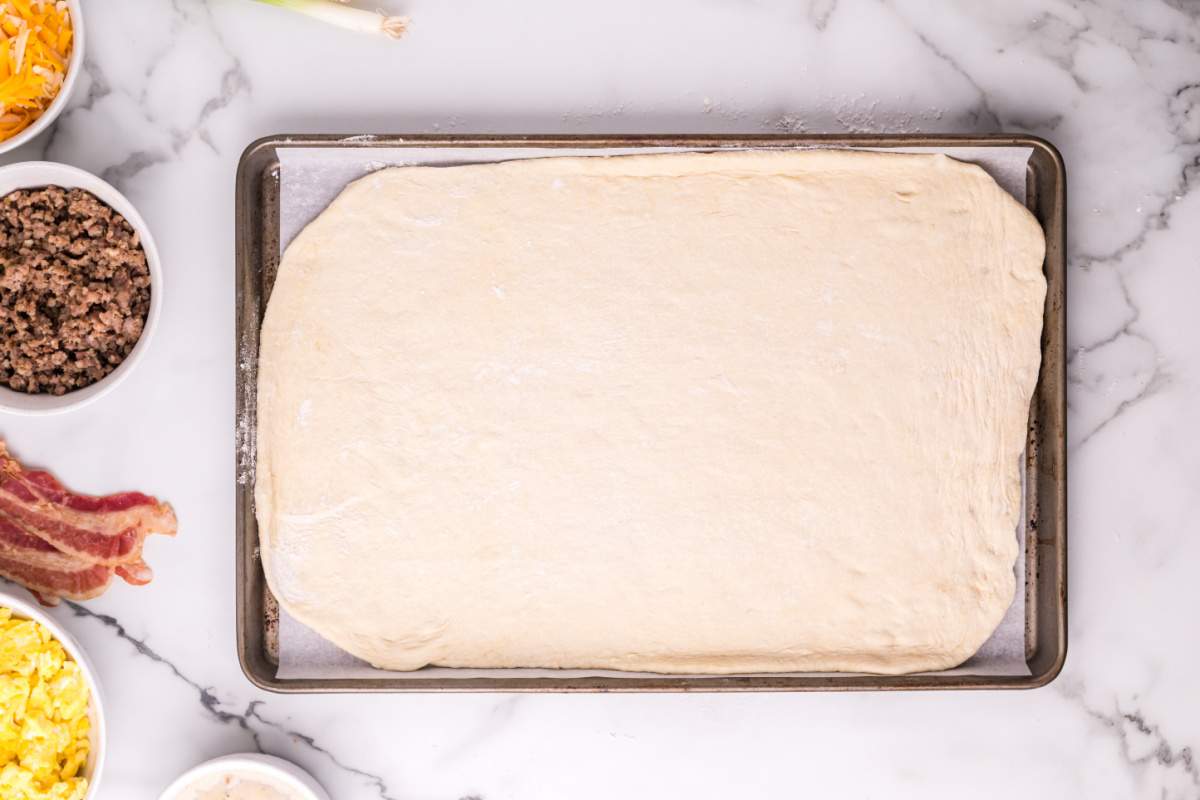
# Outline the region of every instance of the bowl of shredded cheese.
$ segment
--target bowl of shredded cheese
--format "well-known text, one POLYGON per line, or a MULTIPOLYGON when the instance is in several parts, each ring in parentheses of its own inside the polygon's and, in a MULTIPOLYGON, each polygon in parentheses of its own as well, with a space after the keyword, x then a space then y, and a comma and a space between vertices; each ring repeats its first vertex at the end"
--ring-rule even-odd
POLYGON ((104 719, 96 675, 76 642, 51 618, 27 602, 0 591, 0 798, 7 800, 89 800, 96 796, 104 759, 104 719))
POLYGON ((84 31, 80 0, 0 0, 0 153, 7 152, 29 141, 48 127, 63 109, 82 69, 84 49, 84 31))

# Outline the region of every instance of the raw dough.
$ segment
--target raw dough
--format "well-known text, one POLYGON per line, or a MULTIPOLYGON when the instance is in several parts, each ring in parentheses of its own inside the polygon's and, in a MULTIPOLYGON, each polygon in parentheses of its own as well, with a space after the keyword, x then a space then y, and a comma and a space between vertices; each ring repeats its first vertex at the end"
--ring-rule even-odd
POLYGON ((264 564, 271 589, 288 612, 338 645, 379 667, 577 667, 668 672, 857 671, 897 673, 955 667, 991 634, 1013 597, 1020 457, 1040 355, 1043 236, 1033 217, 979 168, 939 156, 822 151, 779 151, 528 160, 479 166, 391 168, 356 181, 293 241, 283 260, 261 333, 256 501, 264 564))

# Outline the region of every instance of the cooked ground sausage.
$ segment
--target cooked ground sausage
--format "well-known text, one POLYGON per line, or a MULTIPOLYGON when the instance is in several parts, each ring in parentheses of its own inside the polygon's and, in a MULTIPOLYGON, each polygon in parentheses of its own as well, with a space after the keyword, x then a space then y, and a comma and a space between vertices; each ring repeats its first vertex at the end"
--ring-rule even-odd
POLYGON ((0 198, 0 382, 17 391, 60 395, 89 385, 109 374, 128 355, 140 337, 150 304, 151 284, 146 257, 137 234, 125 218, 87 191, 54 186, 16 191, 0 198))

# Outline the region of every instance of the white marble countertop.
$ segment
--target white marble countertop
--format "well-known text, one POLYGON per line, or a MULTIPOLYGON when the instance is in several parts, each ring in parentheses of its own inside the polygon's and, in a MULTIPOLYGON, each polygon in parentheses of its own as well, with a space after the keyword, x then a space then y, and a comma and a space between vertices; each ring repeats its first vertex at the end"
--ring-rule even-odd
POLYGON ((171 500, 180 516, 180 536, 147 546, 157 579, 145 589, 117 586, 100 600, 55 611, 83 642, 103 677, 110 714, 109 759, 101 799, 151 798, 185 767, 224 753, 261 749, 309 768, 339 798, 559 798, 784 796, 1038 798, 1200 798, 1200 625, 1200 421, 1200 322, 1200 6, 1185 0, 1031 0, 950 4, 865 0, 615 0, 605 3, 394 0, 415 22, 401 43, 343 33, 247 0, 86 0, 90 58, 71 107, 48 134, 4 160, 51 158, 98 172, 129 195, 155 232, 166 268, 162 325, 146 359, 118 390, 79 413, 45 419, 0 418, 0 432, 22 459, 50 467, 81 490, 141 489, 171 500), (1053 140, 1066 157, 1070 191, 1070 651, 1063 675, 1046 689, 1013 693, 497 696, 273 696, 254 690, 238 669, 234 643, 233 386, 233 185, 239 153, 254 138, 275 132, 630 132, 785 131, 989 132, 1029 131, 1053 140))

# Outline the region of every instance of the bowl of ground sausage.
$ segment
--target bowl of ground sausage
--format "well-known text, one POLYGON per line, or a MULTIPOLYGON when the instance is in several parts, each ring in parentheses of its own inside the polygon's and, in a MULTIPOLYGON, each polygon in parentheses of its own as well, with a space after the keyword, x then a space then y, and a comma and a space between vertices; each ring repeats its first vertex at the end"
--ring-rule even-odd
POLYGON ((0 411, 30 415, 60 413, 80 406, 112 391, 133 369, 149 345, 162 305, 162 270, 156 248, 146 224, 131 203, 111 185, 85 170, 50 162, 24 162, 0 168, 0 411))

